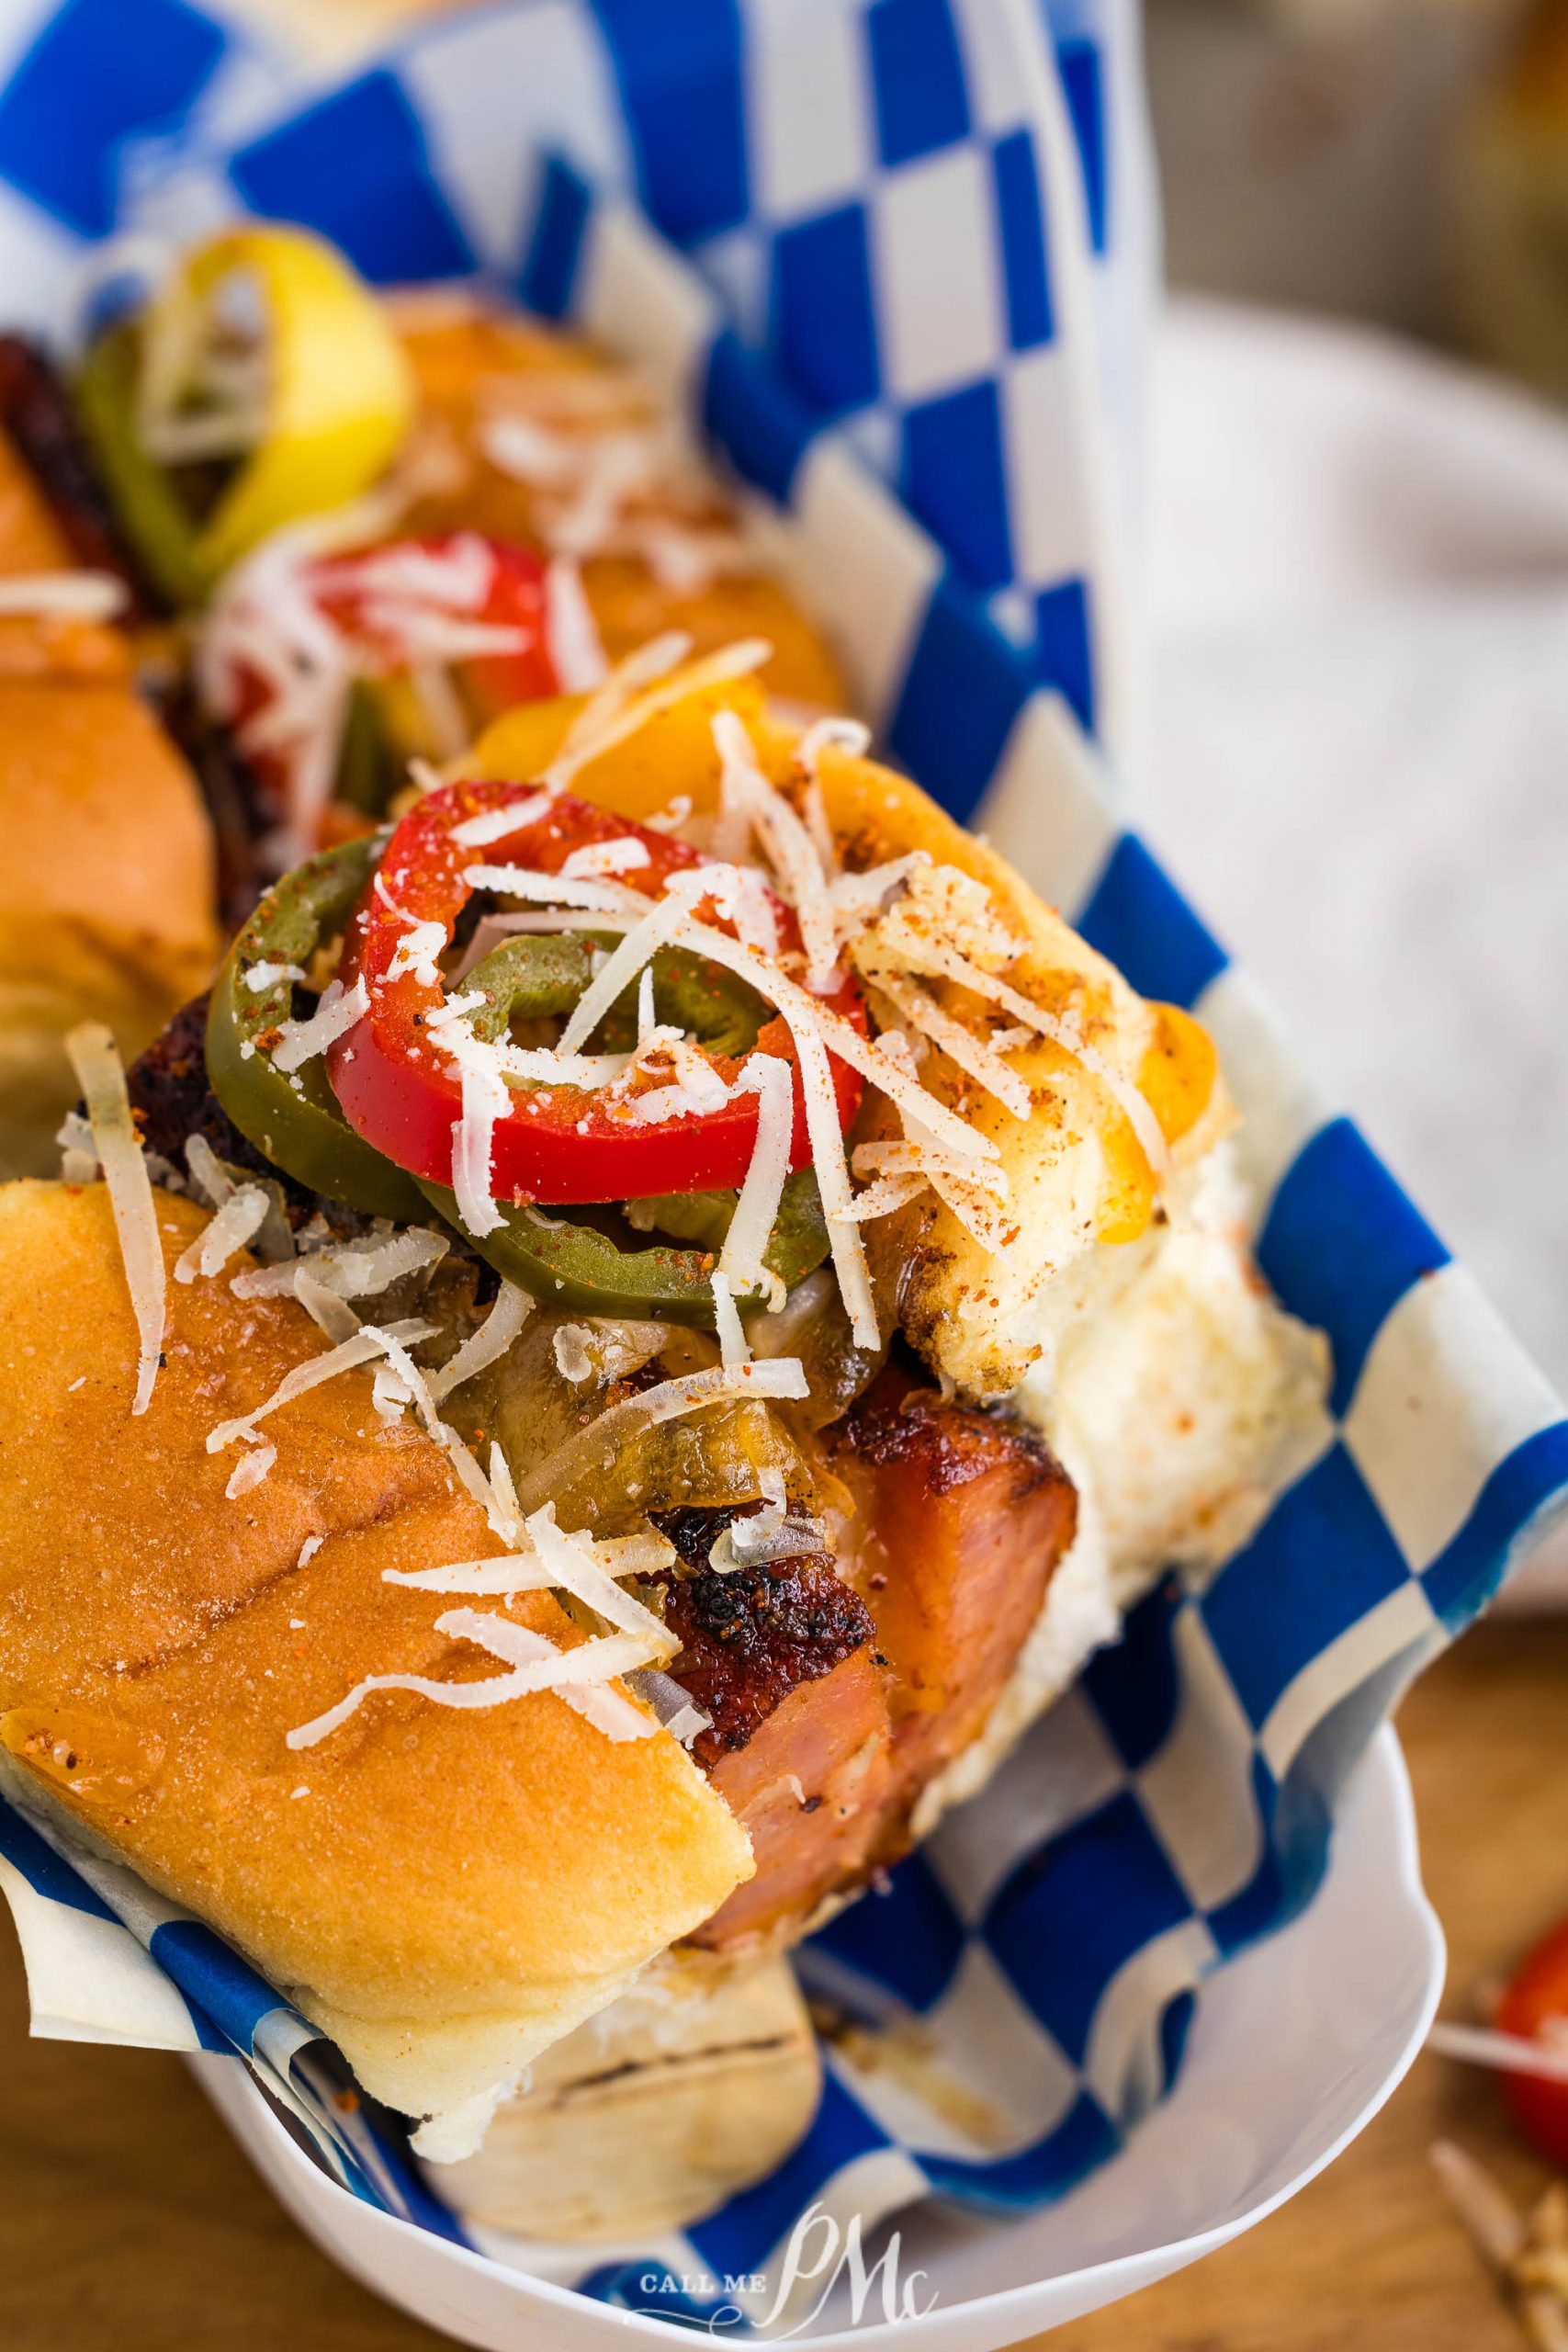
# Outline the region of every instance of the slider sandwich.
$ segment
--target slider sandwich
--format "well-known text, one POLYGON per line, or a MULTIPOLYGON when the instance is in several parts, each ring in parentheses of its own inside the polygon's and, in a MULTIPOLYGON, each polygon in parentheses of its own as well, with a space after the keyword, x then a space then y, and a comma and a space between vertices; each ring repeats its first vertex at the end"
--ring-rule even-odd
POLYGON ((188 766, 135 690, 134 595, 64 399, 45 363, 24 344, 0 337, 0 817, 6 850, 0 866, 0 1172, 10 1176, 54 1164, 54 1132, 77 1091, 62 1040, 85 1017, 106 1022, 127 1055, 139 1052, 179 1004, 208 978, 218 951, 211 842, 199 792, 188 766))
POLYGON ((1159 1573, 1225 1557, 1322 1439, 1325 1346, 1271 1300, 1247 1257, 1228 1138, 1235 1119, 1205 1032, 1184 1012, 1145 1001, 994 853, 866 752, 859 727, 782 718, 754 676, 765 647, 676 662, 671 649, 620 663, 592 693, 515 708, 392 824, 317 854, 263 899, 216 980, 123 1078, 91 1029, 73 1042, 85 1093, 62 1180, 0 1189, 0 1767, 7 1793, 58 1838, 111 1852, 224 1934, 339 2045, 366 2091, 404 2114, 455 2203, 523 2233, 592 2239, 690 2220, 771 2166, 810 2119, 816 2064, 782 1956, 968 1796, 1159 1573))
POLYGON ((756 531, 694 447, 668 393, 584 342, 479 295, 431 288, 387 296, 373 291, 324 240, 286 224, 246 224, 175 257, 141 308, 107 323, 83 356, 77 403, 118 524, 157 593, 185 618, 196 705, 243 764, 260 870, 268 876, 381 818, 403 783, 409 757, 450 761, 497 715, 521 702, 592 689, 613 663, 675 630, 701 655, 746 639, 767 639, 769 689, 803 712, 837 708, 841 681, 824 642, 779 579, 756 531))

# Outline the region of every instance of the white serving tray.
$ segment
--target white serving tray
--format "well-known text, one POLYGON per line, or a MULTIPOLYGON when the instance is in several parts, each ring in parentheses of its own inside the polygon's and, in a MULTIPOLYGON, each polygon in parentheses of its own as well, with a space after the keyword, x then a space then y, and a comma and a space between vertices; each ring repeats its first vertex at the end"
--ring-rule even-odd
MULTIPOLYGON (((1373 2117, 1403 2077, 1424 2041, 1442 1987, 1446 1954, 1440 1928, 1421 1886, 1411 1788, 1393 1731, 1381 1732, 1345 1803, 1325 1881, 1295 1924, 1205 1981, 1178 2085, 1118 2156, 1056 2205, 1005 2223, 964 2218, 928 2206, 903 2216, 898 2272, 922 2307, 919 2316, 886 2320, 878 2278, 857 2323, 846 2278, 795 2335, 821 2352, 895 2345, 908 2352, 987 2352, 1074 2320, 1171 2274, 1258 2223, 1317 2175, 1373 2117)), ((283 2127, 238 2059, 201 2053, 187 2062, 240 2143, 301 2228, 364 2285, 461 2342, 492 2352, 597 2352, 637 2339, 689 2340, 692 2329, 604 2304, 443 2240, 362 2203, 324 2177, 283 2127)))

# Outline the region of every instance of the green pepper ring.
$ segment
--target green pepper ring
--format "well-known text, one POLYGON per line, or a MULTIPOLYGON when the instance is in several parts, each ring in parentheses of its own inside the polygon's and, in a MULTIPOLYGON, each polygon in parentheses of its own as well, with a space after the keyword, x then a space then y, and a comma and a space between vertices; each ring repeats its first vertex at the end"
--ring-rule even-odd
MULTIPOLYGON (((735 1195, 701 1194, 716 1227, 714 1250, 659 1245, 628 1251, 592 1226, 574 1224, 532 1208, 498 1204, 505 1223, 491 1234, 477 1238, 463 1226, 454 1195, 446 1188, 422 1180, 422 1189, 439 1214, 498 1272, 547 1303, 578 1313, 636 1316, 711 1329, 715 1319, 711 1277, 735 1195)), ((762 1262, 790 1288, 823 1261, 829 1248, 815 1173, 806 1169, 788 1178, 762 1262)), ((759 1311, 767 1301, 756 1293, 739 1295, 738 1305, 759 1311)))
MULTIPOLYGON (((504 1035, 513 1017, 536 1018, 566 1015, 573 1010, 592 976, 592 949, 618 944, 615 934, 575 933, 525 933, 502 942, 470 969, 462 986, 489 999, 469 1016, 474 1034, 489 1043, 504 1035)), ((657 951, 650 963, 655 1019, 682 1030, 716 1056, 738 1059, 753 1049, 769 1010, 747 983, 687 952, 666 947, 657 951)), ((635 1033, 626 999, 600 1024, 606 1049, 630 1048, 635 1033)))
MULTIPOLYGON (((333 1200, 400 1222, 423 1222, 430 1206, 499 1272, 543 1299, 576 1312, 640 1314, 711 1329, 714 1319, 711 1272, 735 1203, 733 1194, 681 1195, 652 1206, 708 1247, 625 1250, 594 1227, 503 1206, 504 1228, 481 1239, 467 1233, 448 1189, 415 1181, 356 1135, 343 1116, 318 1060, 304 1065, 298 1088, 274 1068, 260 1040, 290 1014, 292 983, 281 978, 252 990, 245 976, 262 962, 307 967, 319 944, 347 922, 384 842, 371 834, 321 854, 287 876, 267 894, 235 940, 211 991, 206 1046, 209 1079, 233 1124, 286 1172, 333 1200)), ((474 1019, 480 1035, 499 1035, 517 1009, 533 1017, 570 1011, 591 977, 590 938, 581 934, 526 934, 491 952, 468 977, 491 1000, 474 1019)), ((715 989, 699 959, 663 950, 655 966, 655 1001, 682 1023, 704 1027, 716 1050, 743 1052, 756 1035, 747 989, 715 989)), ((763 1262, 790 1287, 823 1261, 829 1247, 815 1177, 808 1169, 788 1178, 763 1262)))
MULTIPOLYGON (((483 1238, 468 1233, 449 1189, 422 1179, 422 1189, 437 1210, 497 1271, 546 1301, 576 1312, 635 1314, 711 1328, 715 1319, 710 1275, 738 1196, 732 1193, 692 1195, 699 1221, 682 1220, 682 1237, 703 1246, 681 1249, 662 1244, 629 1251, 592 1226, 498 1203, 505 1224, 483 1238)), ((475 1033, 489 1041, 503 1035, 513 1019, 560 1016, 572 1011, 592 978, 592 947, 614 941, 580 933, 520 935, 502 943, 471 968, 464 986, 489 1000, 470 1015, 475 1033)), ((750 989, 682 950, 660 949, 652 961, 654 1014, 698 1037, 711 1052, 739 1057, 752 1048, 767 1010, 750 989)), ((763 1262, 790 1286, 826 1258, 829 1241, 815 1176, 805 1170, 788 1179, 763 1262)), ((630 1023, 624 1003, 605 1022, 607 1031, 630 1023)), ((740 1300, 755 1309, 766 1303, 759 1293, 740 1300)))
POLYGON ((424 1218, 426 1204, 414 1180, 355 1134, 343 1118, 319 1057, 305 1064, 295 1083, 275 1067, 262 1041, 290 1015, 291 982, 283 978, 252 990, 246 977, 257 965, 269 963, 306 968, 321 943, 346 925, 384 843, 384 836, 368 835, 320 854, 286 876, 268 891, 235 939, 213 986, 208 1014, 206 1054, 209 1080, 230 1118, 245 1136, 294 1179, 335 1202, 402 1223, 424 1218))
POLYGON ((136 435, 139 332, 130 321, 107 327, 83 357, 73 389, 77 413, 120 526, 149 579, 164 600, 176 610, 204 604, 212 582, 197 554, 197 527, 169 476, 141 449, 136 435))

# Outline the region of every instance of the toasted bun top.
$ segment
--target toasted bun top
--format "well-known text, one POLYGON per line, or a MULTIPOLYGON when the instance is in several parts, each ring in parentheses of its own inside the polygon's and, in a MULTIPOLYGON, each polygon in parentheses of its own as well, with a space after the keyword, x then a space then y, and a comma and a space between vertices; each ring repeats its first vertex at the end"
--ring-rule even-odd
MULTIPOLYGON (((0 1740, 34 1783, 160 1888, 228 1936, 283 1990, 333 2030, 370 2089, 413 2112, 480 2096, 617 1990, 634 1970, 708 1916, 751 1868, 745 1833, 669 1734, 615 1744, 548 1692, 483 1711, 455 1712, 405 1692, 376 1692, 339 1731, 303 1751, 284 1743, 369 1674, 406 1671, 460 1680, 502 1671, 494 1660, 433 1630, 448 1600, 382 1582, 382 1573, 484 1557, 502 1549, 435 1444, 411 1426, 379 1420, 365 1371, 324 1383, 264 1423, 278 1458, 265 1481, 235 1501, 223 1492, 239 1455, 204 1450, 212 1426, 254 1408, 323 1341, 293 1300, 236 1301, 225 1277, 169 1284, 165 1361, 145 1417, 130 1418, 137 1342, 106 1191, 20 1182, 0 1192, 0 1740)), ((206 1221, 191 1202, 155 1195, 170 1265, 206 1221)), ((548 1595, 521 1595, 510 1613, 566 1646, 581 1636, 548 1595)))
MULTIPOLYGON (((884 1295, 897 1298, 900 1326, 931 1364, 972 1396, 993 1398, 1015 1388, 1045 1347, 1045 1290, 1057 1273, 1094 1248, 1137 1239, 1156 1211, 1158 1175, 1103 1070, 1143 1095, 1178 1166, 1201 1158, 1232 1120, 1208 1036, 1184 1012, 1149 1004, 994 849, 955 822, 910 778, 874 761, 826 746, 815 760, 826 815, 843 866, 858 872, 917 851, 940 868, 982 885, 1007 954, 948 927, 947 941, 1049 1014, 1072 1020, 1101 1071, 1044 1037, 1010 1046, 1003 1057, 1031 1089, 1029 1117, 1017 1115, 933 1052, 921 1065, 921 1080, 998 1147, 1015 1236, 1001 1251, 988 1249, 931 1193, 864 1226, 866 1255, 884 1295)), ((571 788, 630 819, 643 820, 684 795, 699 816, 716 807, 721 767, 711 728, 721 707, 743 718, 763 770, 787 790, 804 781, 795 758, 801 730, 770 712, 761 684, 751 679, 709 687, 678 701, 581 771, 571 788)), ((529 778, 546 767, 579 704, 560 701, 513 710, 483 735, 465 767, 476 776, 529 778)), ((916 968, 921 986, 968 1026, 987 1008, 966 989, 916 968)), ((851 1144, 898 1132, 881 1097, 870 1091, 851 1144)), ((874 1011, 893 1021, 895 1008, 879 1004, 869 945, 889 946, 873 934, 848 952, 867 979, 874 1011)))
POLYGON ((132 692, 117 685, 0 676, 0 807, 6 814, 6 855, 0 862, 0 926, 17 919, 39 926, 60 921, 94 938, 113 940, 118 953, 189 993, 205 980, 216 953, 210 831, 189 768, 132 692))

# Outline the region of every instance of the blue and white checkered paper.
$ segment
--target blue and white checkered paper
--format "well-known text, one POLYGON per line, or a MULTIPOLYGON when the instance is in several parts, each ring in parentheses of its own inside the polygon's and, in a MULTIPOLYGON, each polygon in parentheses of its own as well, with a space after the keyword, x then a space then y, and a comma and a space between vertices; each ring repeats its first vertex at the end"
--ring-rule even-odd
MULTIPOLYGON (((1049 27, 1010 0, 669 0, 655 13, 626 0, 533 0, 428 34, 372 72, 225 147, 194 130, 173 171, 131 174, 117 219, 175 224, 243 206, 314 221, 380 279, 487 274, 637 358, 670 388, 773 514, 785 560, 840 649, 857 703, 894 753, 955 814, 972 817, 1145 993, 1192 1007, 1214 1033, 1242 1110, 1261 1266, 1287 1307, 1326 1330, 1335 1352, 1334 1438, 1246 1547, 1199 1590, 1168 1577, 975 1803, 800 1956, 808 1981, 867 2018, 919 2018, 941 2064, 1001 2118, 1006 2144, 981 2147, 887 2071, 860 2072, 830 2049, 823 2105, 805 2143, 773 2177, 653 2256, 672 2273, 758 2273, 810 2205, 867 2222, 927 2192, 1002 2212, 1058 2195, 1111 2153, 1171 2081, 1204 1974, 1299 1910, 1322 1876, 1341 1789, 1404 1684, 1482 1607, 1530 1529, 1568 1498, 1568 1426, 1553 1396, 1362 1139, 1299 1071, 1269 1013, 1140 842, 1119 827, 1083 718, 1107 728, 1106 681, 1127 664, 1115 571, 1132 468, 1111 418, 1135 347, 1150 241, 1130 28, 1118 8, 1053 7, 1049 27)), ((41 2030, 241 2052, 335 2179, 413 2223, 454 2232, 372 2117, 344 2108, 302 2024, 215 1937, 109 1865, 73 1870, 24 1821, 0 1808, 0 1875, 17 1912, 41 2030)), ((646 2308, 641 2248, 579 2273, 583 2290, 646 2308)), ((0 175, 16 174, 0 94, 0 175)))

